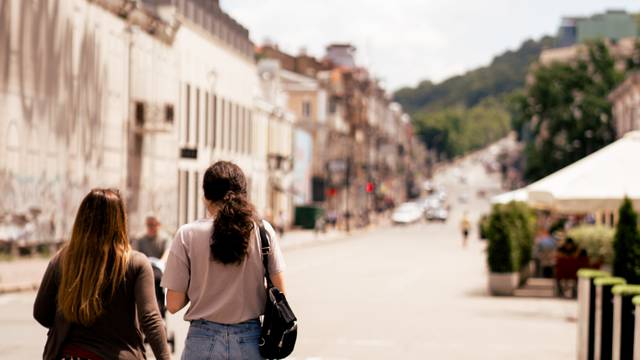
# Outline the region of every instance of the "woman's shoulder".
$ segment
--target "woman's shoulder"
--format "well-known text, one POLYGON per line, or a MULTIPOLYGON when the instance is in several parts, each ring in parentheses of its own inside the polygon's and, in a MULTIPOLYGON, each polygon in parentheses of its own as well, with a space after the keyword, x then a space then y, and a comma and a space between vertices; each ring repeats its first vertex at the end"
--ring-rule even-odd
POLYGON ((149 263, 149 261, 148 257, 144 254, 136 250, 132 249, 129 255, 129 266, 135 269, 138 269, 145 266, 149 263))
POLYGON ((205 218, 181 225, 177 231, 178 234, 183 233, 183 234, 190 233, 209 232, 213 223, 213 219, 205 218))

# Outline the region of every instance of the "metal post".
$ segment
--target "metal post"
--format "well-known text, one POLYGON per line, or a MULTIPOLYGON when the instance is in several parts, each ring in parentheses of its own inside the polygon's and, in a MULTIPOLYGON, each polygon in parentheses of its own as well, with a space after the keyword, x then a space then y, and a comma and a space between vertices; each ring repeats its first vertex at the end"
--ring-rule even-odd
POLYGON ((346 189, 345 187, 346 199, 346 215, 346 229, 347 233, 350 233, 350 219, 351 217, 349 205, 350 187, 351 165, 351 161, 352 163, 351 157, 348 157, 347 160, 346 168, 345 181, 346 189))

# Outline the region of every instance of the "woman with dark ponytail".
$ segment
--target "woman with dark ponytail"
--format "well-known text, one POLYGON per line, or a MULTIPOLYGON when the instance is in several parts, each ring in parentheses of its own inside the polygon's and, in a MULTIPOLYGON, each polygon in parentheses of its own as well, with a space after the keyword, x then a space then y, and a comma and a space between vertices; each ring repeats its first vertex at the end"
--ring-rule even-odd
MULTIPOLYGON (((203 182, 204 197, 210 217, 184 225, 178 231, 172 244, 161 286, 167 288, 167 308, 171 313, 175 313, 190 303, 184 318, 191 323, 181 359, 260 359, 258 341, 260 334, 259 316, 264 313, 265 297, 264 268, 262 262, 258 220, 253 205, 248 201, 246 179, 241 169, 231 162, 219 161, 209 167, 204 175, 203 182)), ((275 232, 269 223, 261 221, 271 236, 271 251, 269 255, 269 275, 274 284, 284 291, 284 262, 275 232)))

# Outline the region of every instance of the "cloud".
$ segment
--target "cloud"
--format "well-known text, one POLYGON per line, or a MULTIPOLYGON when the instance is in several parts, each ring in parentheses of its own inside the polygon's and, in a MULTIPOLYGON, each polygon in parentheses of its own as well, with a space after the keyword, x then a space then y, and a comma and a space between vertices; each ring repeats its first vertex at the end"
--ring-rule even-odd
POLYGON ((488 64, 493 56, 507 49, 515 49, 524 39, 554 33, 563 15, 586 15, 612 8, 619 8, 638 11, 640 6, 635 0, 506 0, 477 1, 473 0, 281 0, 221 0, 222 7, 250 30, 252 39, 259 44, 268 38, 275 42, 283 49, 295 55, 304 46, 312 55, 323 56, 325 46, 333 42, 350 42, 358 48, 358 62, 367 66, 392 89, 405 85, 413 85, 424 79, 438 81, 482 65, 488 64))

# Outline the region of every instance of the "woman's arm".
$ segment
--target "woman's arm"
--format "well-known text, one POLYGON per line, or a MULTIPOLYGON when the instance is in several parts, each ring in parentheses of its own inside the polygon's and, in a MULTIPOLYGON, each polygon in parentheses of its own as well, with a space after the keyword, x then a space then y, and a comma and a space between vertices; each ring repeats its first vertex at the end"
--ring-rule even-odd
POLYGON ((286 292, 285 287, 284 272, 280 272, 275 274, 270 275, 270 278, 276 288, 277 287, 283 294, 286 292))
POLYGON ((53 325, 57 308, 58 281, 56 278, 56 272, 57 256, 49 262, 49 263, 38 290, 33 309, 33 317, 43 326, 50 329, 53 325))
POLYGON ((172 315, 179 311, 187 305, 189 301, 187 296, 185 292, 180 292, 168 289, 167 294, 167 309, 172 315))
POLYGON ((167 360, 171 360, 164 323, 160 314, 155 294, 153 271, 151 265, 146 258, 141 260, 142 264, 140 271, 135 284, 135 300, 141 327, 150 344, 156 359, 167 360))

